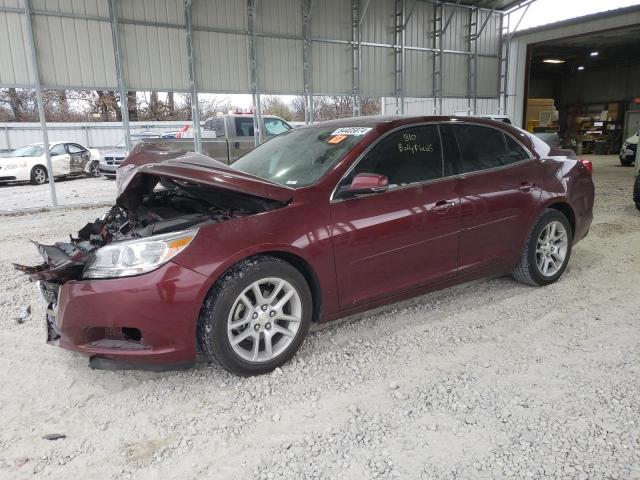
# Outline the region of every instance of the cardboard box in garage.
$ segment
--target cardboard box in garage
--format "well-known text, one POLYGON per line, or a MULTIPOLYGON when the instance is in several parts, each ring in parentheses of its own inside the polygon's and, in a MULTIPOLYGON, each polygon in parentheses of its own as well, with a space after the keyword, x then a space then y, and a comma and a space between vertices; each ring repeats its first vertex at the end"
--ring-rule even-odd
POLYGON ((540 120, 540 112, 555 111, 554 99, 541 99, 529 98, 527 102, 527 113, 526 115, 527 121, 540 120))

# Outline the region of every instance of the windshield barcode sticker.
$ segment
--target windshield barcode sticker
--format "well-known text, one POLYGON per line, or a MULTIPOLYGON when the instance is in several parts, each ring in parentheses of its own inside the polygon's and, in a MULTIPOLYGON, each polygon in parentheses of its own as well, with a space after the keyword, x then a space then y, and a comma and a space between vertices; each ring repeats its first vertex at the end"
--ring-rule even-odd
POLYGON ((373 129, 370 127, 342 127, 334 131, 331 135, 335 136, 336 135, 344 135, 361 136, 366 134, 373 129))

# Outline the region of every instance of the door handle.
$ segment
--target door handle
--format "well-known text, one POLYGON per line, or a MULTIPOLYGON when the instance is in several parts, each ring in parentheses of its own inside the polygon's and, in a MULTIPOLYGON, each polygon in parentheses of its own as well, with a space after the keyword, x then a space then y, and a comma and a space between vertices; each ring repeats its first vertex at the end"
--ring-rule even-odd
POLYGON ((526 182, 522 182, 518 188, 519 190, 525 192, 529 192, 534 186, 535 188, 535 184, 531 184, 530 182, 524 181, 526 182))
POLYGON ((431 209, 431 211, 434 211, 438 213, 445 213, 452 207, 456 205, 456 200, 439 200, 441 201, 437 201, 431 209))

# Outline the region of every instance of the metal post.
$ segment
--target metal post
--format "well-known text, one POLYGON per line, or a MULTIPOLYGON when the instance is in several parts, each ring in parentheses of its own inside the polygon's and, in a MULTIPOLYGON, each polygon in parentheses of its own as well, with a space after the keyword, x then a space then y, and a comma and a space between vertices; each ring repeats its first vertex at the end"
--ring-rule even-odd
POLYGON ((396 106, 396 114, 404 114, 404 102, 403 83, 404 77, 403 73, 405 52, 404 43, 405 17, 405 9, 404 0, 395 0, 394 27, 394 94, 396 106))
POLYGON ((361 116, 361 97, 360 93, 361 65, 361 47, 360 26, 361 22, 360 9, 360 0, 352 0, 351 3, 352 36, 351 40, 352 52, 352 87, 353 103, 352 116, 361 116))
POLYGON ((313 0, 302 0, 303 16, 303 78, 304 86, 305 108, 305 124, 313 123, 312 70, 311 43, 310 37, 311 35, 311 16, 313 0))
POLYGON ((186 36, 187 52, 189 72, 189 78, 191 97, 191 104, 192 118, 194 137, 194 148, 196 153, 202 153, 202 147, 200 121, 200 116, 198 98, 197 79, 196 75, 194 50, 193 43, 192 16, 191 8, 192 6, 192 0, 185 0, 185 5, 184 3, 187 34, 186 36))
POLYGON ((4 127, 6 142, 7 150, 10 151, 12 150, 11 145, 9 131, 9 127, 7 126, 4 127))
POLYGON ((124 79, 122 54, 120 44, 120 39, 118 23, 116 0, 109 0, 109 15, 110 19, 116 71, 120 101, 121 114, 125 138, 126 151, 131 152, 132 148, 129 120, 128 97, 124 79))
POLYGON ((262 126, 261 105, 258 84, 256 37, 255 28, 255 16, 256 0, 247 0, 248 11, 249 45, 249 62, 250 88, 252 96, 254 127, 254 142, 256 146, 262 143, 263 138, 262 131, 262 126))
POLYGON ((440 1, 436 0, 434 3, 432 34, 433 40, 432 46, 433 50, 432 57, 432 86, 433 108, 433 114, 438 115, 438 99, 441 95, 441 88, 442 84, 441 80, 442 76, 441 67, 443 63, 439 60, 442 56, 442 25, 443 7, 440 1))
POLYGON ((25 15, 26 15, 27 39, 31 55, 31 64, 35 81, 37 103, 39 119, 42 133, 43 147, 48 175, 47 176, 50 189, 51 201, 53 207, 58 205, 55 187, 54 177, 49 145, 49 141, 45 115, 44 103, 41 84, 37 51, 33 31, 31 0, 23 0, 25 15))
POLYGON ((510 48, 514 33, 518 29, 530 6, 532 1, 529 2, 516 8, 511 10, 507 13, 506 40, 504 40, 505 46, 504 76, 503 81, 504 85, 503 90, 503 99, 502 112, 500 113, 506 114, 507 111, 509 95, 508 90, 508 74, 509 66, 510 48), (511 32, 510 25, 511 14, 523 7, 524 10, 520 18, 511 32))
POLYGON ((471 50, 472 54, 471 60, 472 70, 473 73, 471 78, 472 100, 472 106, 471 111, 475 116, 477 108, 477 81, 478 77, 477 73, 478 55, 478 45, 479 31, 478 26, 480 19, 480 11, 478 8, 474 8, 475 12, 474 31, 471 38, 472 46, 471 50))

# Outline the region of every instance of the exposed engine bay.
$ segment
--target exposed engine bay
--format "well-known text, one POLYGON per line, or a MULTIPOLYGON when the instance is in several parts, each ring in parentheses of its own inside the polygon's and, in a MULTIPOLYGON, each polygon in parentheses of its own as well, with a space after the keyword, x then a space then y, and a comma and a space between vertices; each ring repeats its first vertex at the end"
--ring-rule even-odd
POLYGON ((209 223, 218 223, 255 214, 283 206, 283 202, 175 179, 142 174, 139 179, 118 197, 117 204, 102 217, 86 225, 79 230, 76 237, 70 236, 69 242, 58 242, 53 245, 44 245, 35 243, 44 260, 42 264, 35 266, 27 266, 14 264, 15 268, 29 275, 31 279, 59 285, 69 280, 80 279, 86 264, 97 249, 112 243, 174 232, 209 223))

